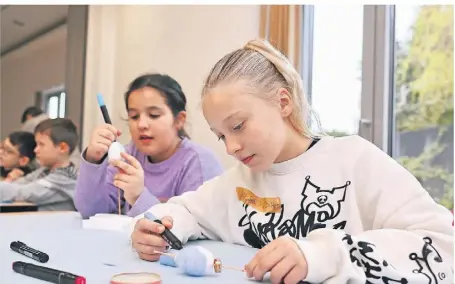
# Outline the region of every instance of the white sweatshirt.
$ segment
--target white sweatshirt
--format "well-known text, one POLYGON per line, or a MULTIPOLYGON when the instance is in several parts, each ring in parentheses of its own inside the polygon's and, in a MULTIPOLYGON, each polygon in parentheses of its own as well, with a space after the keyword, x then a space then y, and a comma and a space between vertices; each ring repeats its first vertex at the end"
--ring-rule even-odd
POLYGON ((173 233, 185 243, 190 239, 205 238, 260 248, 274 239, 284 235, 292 237, 299 245, 307 260, 308 268, 307 283, 414 283, 453 283, 453 238, 452 215, 448 210, 434 202, 427 192, 409 172, 373 144, 357 136, 335 138, 326 136, 305 153, 291 160, 273 165, 269 171, 255 174, 242 164, 205 183, 196 192, 189 192, 171 199, 166 203, 153 206, 149 211, 159 218, 169 215, 174 219, 173 233))

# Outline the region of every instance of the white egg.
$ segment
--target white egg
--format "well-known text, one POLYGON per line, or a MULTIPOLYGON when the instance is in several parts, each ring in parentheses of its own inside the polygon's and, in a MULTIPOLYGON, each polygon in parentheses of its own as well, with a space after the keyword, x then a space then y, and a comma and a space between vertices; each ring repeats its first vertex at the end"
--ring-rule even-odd
POLYGON ((198 250, 205 256, 206 263, 205 266, 205 275, 208 275, 213 274, 214 270, 213 266, 214 262, 214 257, 213 253, 206 249, 206 248, 198 246, 198 250))
POLYGON ((110 145, 108 152, 108 159, 109 161, 114 160, 124 160, 121 156, 122 151, 123 152, 126 152, 124 146, 120 143, 116 141, 110 145))

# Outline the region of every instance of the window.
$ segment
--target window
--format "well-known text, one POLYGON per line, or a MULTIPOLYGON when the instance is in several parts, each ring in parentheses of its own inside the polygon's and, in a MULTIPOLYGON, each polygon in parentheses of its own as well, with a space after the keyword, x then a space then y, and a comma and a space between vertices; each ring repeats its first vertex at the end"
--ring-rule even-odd
POLYGON ((65 102, 66 96, 65 92, 61 92, 56 94, 55 94, 48 96, 47 96, 46 100, 47 100, 46 104, 45 109, 50 118, 65 117, 65 102))
POLYGON ((60 117, 61 118, 65 117, 66 105, 66 94, 63 87, 59 87, 51 89, 41 92, 40 96, 41 98, 41 104, 43 109, 47 114, 51 118, 56 118, 60 117))
POLYGON ((399 162, 413 174, 436 201, 449 208, 453 208, 454 134, 453 100, 454 76, 453 6, 385 5, 329 5, 303 5, 302 74, 312 107, 319 116, 324 131, 333 136, 342 136, 348 134, 357 134, 372 142, 399 162))
MULTIPOLYGON (((362 62, 363 30, 363 5, 316 5, 312 6, 313 18, 312 66, 309 66, 311 75, 311 83, 308 91, 313 109, 318 116, 323 130, 327 133, 335 136, 351 134, 357 134, 361 112, 362 62), (341 14, 343 21, 336 20, 341 14)), ((315 130, 317 125, 313 123, 312 125, 315 130)), ((302 65, 309 65, 305 61, 302 65)))
POLYGON ((393 139, 392 155, 404 166, 415 175, 435 200, 449 208, 453 208, 454 137, 453 114, 453 90, 454 66, 453 53, 454 49, 453 40, 453 6, 438 6, 396 5, 395 10, 395 68, 394 77, 395 81, 393 107, 394 128, 390 129, 393 139))

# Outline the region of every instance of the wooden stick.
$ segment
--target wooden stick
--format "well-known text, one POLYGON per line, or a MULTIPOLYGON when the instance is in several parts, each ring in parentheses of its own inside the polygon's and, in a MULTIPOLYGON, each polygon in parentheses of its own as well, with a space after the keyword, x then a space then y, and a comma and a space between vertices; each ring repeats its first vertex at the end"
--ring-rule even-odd
POLYGON ((116 188, 118 189, 118 214, 121 215, 121 195, 120 188, 116 188))
POLYGON ((237 267, 228 266, 222 265, 222 268, 225 269, 232 270, 236 271, 245 272, 245 270, 241 268, 237 267))

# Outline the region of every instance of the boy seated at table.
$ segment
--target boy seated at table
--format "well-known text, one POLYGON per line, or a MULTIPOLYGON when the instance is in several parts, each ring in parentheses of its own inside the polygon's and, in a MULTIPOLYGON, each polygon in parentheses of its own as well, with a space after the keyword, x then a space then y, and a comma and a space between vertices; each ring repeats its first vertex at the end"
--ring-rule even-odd
POLYGON ((35 138, 37 146, 35 147, 36 159, 41 167, 29 174, 11 183, 5 182, 0 182, 0 202, 28 202, 37 205, 39 211, 52 211, 75 210, 73 199, 77 175, 77 171, 74 165, 70 160, 71 153, 75 149, 78 139, 76 128, 71 120, 62 118, 44 120, 35 128, 35 138))
POLYGON ((34 150, 36 146, 35 138, 33 134, 31 133, 21 131, 17 131, 10 134, 2 143, 2 149, 0 152, 0 175, 3 181, 7 182, 11 182, 21 177, 30 173, 34 168, 31 163, 35 158, 35 154, 34 150))

